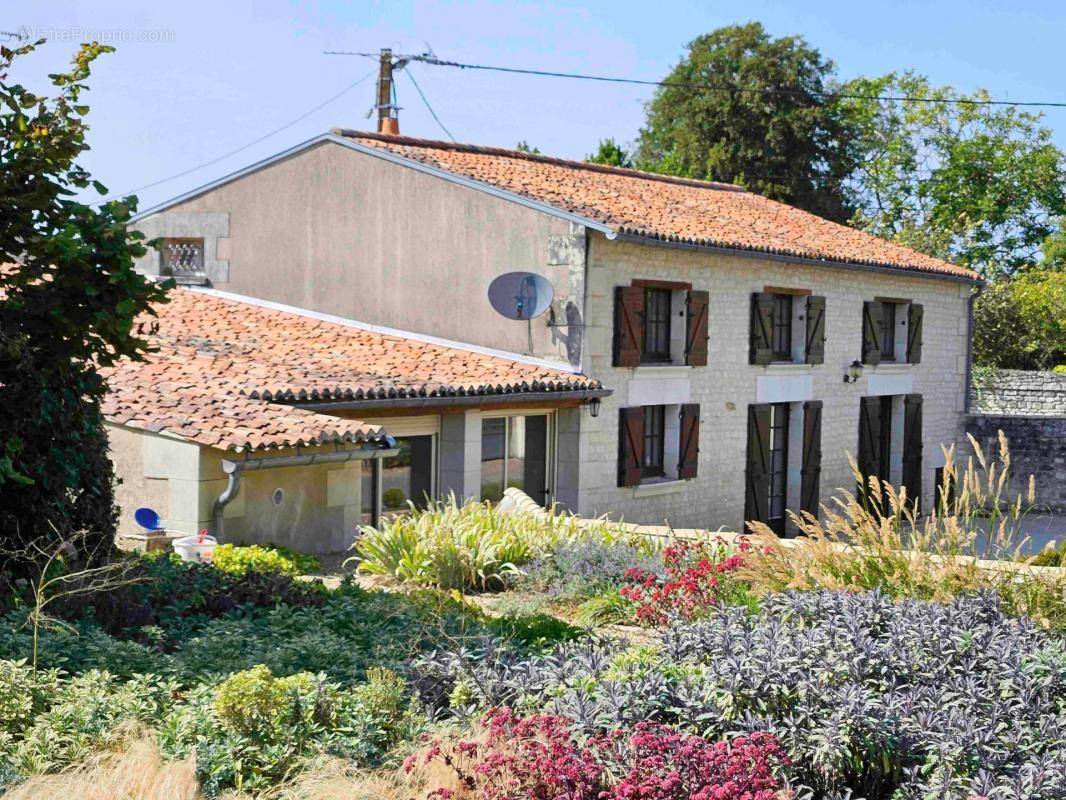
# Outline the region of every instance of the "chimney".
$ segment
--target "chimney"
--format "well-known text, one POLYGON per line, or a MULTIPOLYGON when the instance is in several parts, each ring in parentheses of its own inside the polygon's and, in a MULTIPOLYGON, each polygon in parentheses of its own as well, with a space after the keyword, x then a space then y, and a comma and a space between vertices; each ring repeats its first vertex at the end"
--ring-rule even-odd
POLYGON ((379 125, 379 133, 391 136, 399 136, 399 120, 395 117, 387 117, 380 120, 379 125))

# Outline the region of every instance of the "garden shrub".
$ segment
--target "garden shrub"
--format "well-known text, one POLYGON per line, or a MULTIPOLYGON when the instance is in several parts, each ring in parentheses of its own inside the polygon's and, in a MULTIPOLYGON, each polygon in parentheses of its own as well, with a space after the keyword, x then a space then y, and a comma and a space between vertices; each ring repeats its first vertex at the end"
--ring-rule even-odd
POLYGON ((1035 501, 1035 488, 1031 479, 1027 497, 1006 495, 1011 459, 1007 439, 1000 433, 998 459, 992 460, 971 437, 975 455, 960 474, 955 468, 953 449, 945 450, 944 486, 956 488, 939 492, 938 505, 926 516, 917 515, 903 490, 871 477, 868 489, 869 503, 845 491, 833 510, 823 506, 821 518, 792 516, 802 536, 786 544, 761 523, 751 523, 750 548, 738 573, 759 594, 790 589, 878 589, 893 596, 945 601, 959 595, 988 589, 998 593, 1006 609, 1015 616, 1027 616, 1048 627, 1066 631, 1066 574, 1030 569, 1029 558, 1020 554, 1024 538, 1022 520, 1035 501), (997 561, 995 569, 982 564, 978 559, 997 561))
POLYGON ((422 754, 409 757, 403 767, 408 774, 437 761, 453 777, 449 785, 432 787, 426 797, 459 800, 526 800, 530 798, 564 798, 574 800, 771 800, 787 796, 780 769, 787 764, 779 745, 770 734, 757 733, 730 741, 709 742, 697 736, 681 734, 657 723, 641 722, 630 731, 618 729, 580 741, 574 734, 570 720, 561 716, 541 713, 520 718, 507 708, 492 711, 482 723, 482 737, 450 743, 436 741, 422 754))
POLYGON ((661 556, 648 545, 642 547, 622 541, 607 542, 600 539, 587 539, 573 542, 564 542, 533 561, 524 570, 524 575, 519 579, 518 588, 540 592, 555 600, 567 602, 581 602, 617 588, 623 584, 627 570, 638 568, 649 573, 661 572, 663 565, 661 556))
POLYGON ((1066 643, 1027 620, 1008 618, 994 593, 957 598, 947 603, 910 600, 895 601, 881 593, 815 591, 767 595, 756 613, 742 607, 714 606, 705 621, 675 624, 659 634, 659 645, 631 648, 612 640, 587 640, 562 646, 550 655, 524 657, 496 643, 420 657, 413 667, 412 684, 431 712, 467 715, 488 707, 508 706, 526 713, 551 713, 569 718, 585 736, 651 720, 711 739, 761 731, 772 733, 790 758, 793 784, 807 786, 817 796, 884 798, 1053 797, 1066 792, 1066 643))
POLYGON ((505 588, 521 572, 519 568, 563 542, 599 538, 609 541, 616 537, 606 524, 583 527, 575 517, 562 514, 505 513, 491 503, 471 501, 459 506, 452 498, 431 504, 424 510, 412 509, 411 513, 382 520, 379 529, 365 527, 354 547, 360 570, 416 585, 459 590, 497 590, 505 588))
POLYGON ((290 549, 271 545, 265 546, 255 545, 239 546, 231 544, 221 544, 215 548, 212 564, 214 568, 223 572, 242 577, 250 573, 266 574, 280 573, 294 576, 317 572, 322 568, 320 562, 315 556, 298 553, 290 549))
POLYGON ((706 615, 714 607, 721 604, 743 604, 749 601, 747 587, 733 577, 744 561, 740 553, 730 554, 722 544, 680 541, 663 549, 663 574, 650 573, 639 567, 632 567, 625 573, 626 583, 620 590, 620 595, 631 602, 635 610, 635 621, 645 625, 661 625, 672 619, 694 620, 706 615))
MULTIPOLYGON (((30 692, 35 695, 34 715, 4 726, 1 742, 2 760, 8 763, 10 774, 27 775, 54 772, 82 759, 122 737, 124 723, 137 722, 151 724, 163 717, 172 707, 177 690, 176 684, 151 675, 137 676, 125 682, 106 672, 93 670, 69 679, 59 679, 53 672, 30 677, 23 674, 19 683, 31 685, 30 692)), ((9 662, 1 662, 6 673, 21 671, 26 667, 12 667, 9 662)))
POLYGON ((486 630, 502 639, 509 640, 513 644, 531 651, 540 651, 552 649, 560 643, 573 641, 585 635, 585 631, 570 624, 550 614, 539 613, 523 615, 509 614, 501 617, 491 618, 486 621, 486 630))

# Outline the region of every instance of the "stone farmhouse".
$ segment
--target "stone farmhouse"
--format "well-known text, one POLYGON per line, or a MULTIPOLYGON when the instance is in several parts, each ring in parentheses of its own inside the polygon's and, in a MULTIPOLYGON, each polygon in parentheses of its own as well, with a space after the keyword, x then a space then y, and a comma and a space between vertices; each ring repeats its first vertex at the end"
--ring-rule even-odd
POLYGON ((839 487, 855 488, 847 458, 930 503, 945 446, 959 439, 968 394, 972 300, 980 278, 968 270, 731 186, 576 162, 522 152, 338 129, 139 214, 134 226, 162 243, 138 268, 183 285, 155 322, 159 354, 117 369, 109 414, 124 506, 156 504, 174 528, 221 527, 224 538, 282 543, 322 551, 347 545, 359 523, 443 496, 497 499, 507 486, 581 514, 712 529, 758 519, 788 536, 787 510, 817 512, 839 487), (493 278, 516 269, 540 274, 555 288, 551 309, 529 323, 505 319, 492 310, 485 292, 493 278))

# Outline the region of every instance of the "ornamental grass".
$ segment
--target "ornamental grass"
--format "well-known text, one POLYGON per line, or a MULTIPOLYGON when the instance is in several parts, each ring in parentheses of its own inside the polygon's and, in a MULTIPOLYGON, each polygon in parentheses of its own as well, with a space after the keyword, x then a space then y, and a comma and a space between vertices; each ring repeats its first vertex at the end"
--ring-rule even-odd
POLYGON ((986 590, 996 590, 1011 614, 1029 616, 1048 628, 1066 629, 1066 572, 1034 566, 1032 557, 1022 555, 1027 542, 1021 523, 1035 506, 1036 482, 1030 477, 1027 493, 1010 496, 1011 459, 1008 441, 1001 432, 996 458, 986 454, 975 439, 969 437, 974 453, 960 471, 953 447, 944 449, 946 462, 935 505, 928 514, 920 514, 905 490, 871 475, 864 481, 854 460, 849 461, 860 491, 841 490, 831 505, 823 505, 821 520, 808 513, 789 515, 801 534, 797 539, 780 539, 764 523, 749 523, 751 549, 737 575, 761 595, 789 590, 841 589, 850 590, 878 589, 890 596, 945 601, 962 594, 986 590))

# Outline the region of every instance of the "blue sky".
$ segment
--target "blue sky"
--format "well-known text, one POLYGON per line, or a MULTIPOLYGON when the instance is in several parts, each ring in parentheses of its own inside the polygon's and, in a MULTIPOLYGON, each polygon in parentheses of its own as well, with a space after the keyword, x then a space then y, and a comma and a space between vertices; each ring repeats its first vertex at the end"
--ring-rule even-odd
MULTIPOLYGON (((90 31, 127 40, 98 62, 92 81, 90 151, 82 162, 114 192, 123 192, 171 176, 236 149, 289 122, 376 68, 369 59, 322 55, 325 49, 423 51, 428 43, 441 59, 661 79, 678 59, 689 39, 722 25, 759 19, 773 35, 800 34, 836 63, 841 78, 910 68, 963 89, 988 88, 997 99, 1066 101, 1062 74, 1066 3, 1049 0, 1010 3, 969 0, 878 2, 751 0, 744 2, 491 2, 255 2, 227 0, 142 3, 7 0, 0 10, 0 30, 27 29, 54 39, 16 69, 13 77, 40 89, 45 75, 67 62, 76 42, 90 31)), ((465 71, 416 65, 411 69, 443 122, 460 141, 512 147, 522 138, 549 154, 579 158, 592 151, 600 138, 635 139, 649 88, 465 71)), ((143 209, 336 126, 371 127, 372 78, 296 125, 216 164, 139 193, 143 209)), ((403 133, 445 139, 405 76, 398 83, 403 133)), ((1066 109, 1048 110, 1046 121, 1066 148, 1066 109)))

